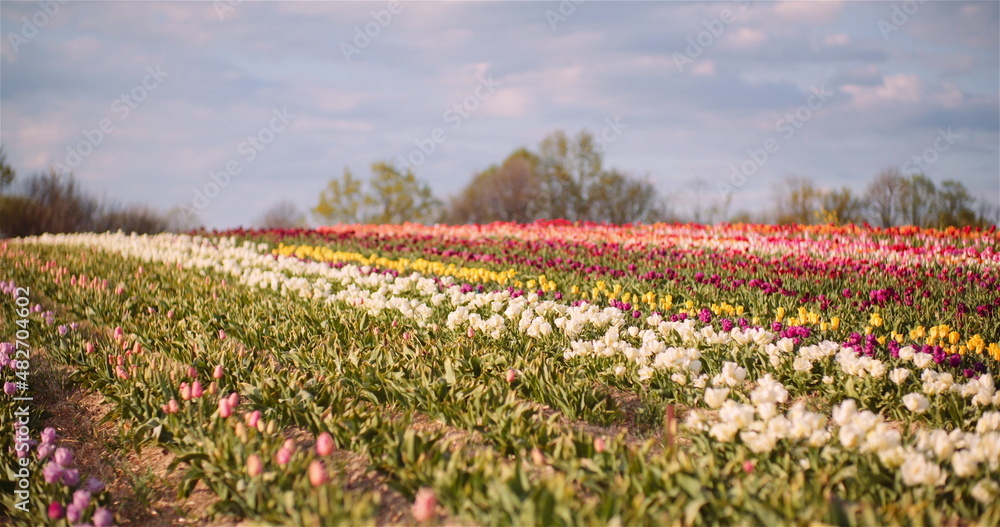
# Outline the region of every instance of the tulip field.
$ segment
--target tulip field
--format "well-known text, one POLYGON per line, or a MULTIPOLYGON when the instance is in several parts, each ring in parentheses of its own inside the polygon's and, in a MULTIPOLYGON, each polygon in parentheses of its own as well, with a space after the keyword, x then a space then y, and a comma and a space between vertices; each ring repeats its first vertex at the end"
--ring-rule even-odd
POLYGON ((459 226, 347 225, 306 229, 154 235, 96 234, 49 235, 0 241, 0 370, 5 393, 0 398, 1 515, 16 525, 110 525, 129 522, 103 482, 80 467, 76 454, 86 444, 46 416, 38 372, 62 372, 60 382, 97 395, 126 449, 166 451, 179 502, 201 488, 211 502, 192 522, 307 525, 1000 525, 1000 233, 980 230, 806 226, 593 225, 553 222, 459 226))

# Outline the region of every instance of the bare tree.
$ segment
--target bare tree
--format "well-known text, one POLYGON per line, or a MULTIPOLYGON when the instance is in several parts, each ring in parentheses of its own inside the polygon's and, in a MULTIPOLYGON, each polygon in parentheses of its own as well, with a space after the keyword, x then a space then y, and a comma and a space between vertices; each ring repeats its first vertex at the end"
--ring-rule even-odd
POLYGON ((889 167, 882 170, 869 185, 866 192, 866 201, 873 218, 880 227, 890 227, 895 225, 900 216, 901 212, 906 183, 898 168, 889 167))
POLYGON ((296 204, 286 199, 275 204, 264 213, 260 217, 255 223, 258 228, 267 229, 287 229, 305 227, 306 223, 305 216, 296 204))

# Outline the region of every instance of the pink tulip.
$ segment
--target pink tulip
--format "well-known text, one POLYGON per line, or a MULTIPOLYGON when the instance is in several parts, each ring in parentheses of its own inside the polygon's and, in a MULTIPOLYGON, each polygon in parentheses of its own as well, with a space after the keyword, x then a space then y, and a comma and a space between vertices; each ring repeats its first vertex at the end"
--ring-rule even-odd
POLYGON ((199 398, 203 396, 203 388, 199 380, 195 380, 191 387, 191 398, 199 398))
POLYGON ((190 365, 187 371, 188 376, 193 378, 197 377, 198 373, 196 366, 190 365))
POLYGON ((600 453, 605 451, 606 447, 606 442, 604 438, 600 437, 596 437, 593 443, 595 452, 600 453))
POLYGON ((61 504, 57 502, 52 502, 49 506, 47 512, 50 519, 55 520, 62 519, 65 513, 65 510, 61 504))
POLYGON ((324 457, 329 455, 334 451, 335 447, 333 439, 329 433, 324 431, 316 438, 316 448, 317 454, 324 457))
POLYGON ((281 447, 278 451, 275 456, 275 462, 280 465, 286 465, 290 460, 293 452, 285 447, 281 447))
POLYGON ((178 401, 176 399, 172 399, 167 402, 168 413, 175 413, 179 412, 180 408, 178 401))
POLYGON ((246 467, 248 475, 252 477, 259 475, 262 471, 262 463, 260 457, 256 454, 251 454, 248 458, 246 463, 246 467))
POLYGON ((313 460, 308 467, 308 475, 310 483, 315 487, 319 486, 327 482, 328 478, 322 461, 318 460, 313 460))
POLYGON ((236 392, 232 392, 228 397, 229 403, 232 408, 235 408, 239 403, 239 394, 236 392))
POLYGON ((256 428, 257 424, 261 417, 261 413, 258 409, 244 416, 249 427, 256 428))
POLYGON ((95 351, 95 347, 93 343, 89 341, 85 342, 84 347, 85 352, 89 354, 94 352, 95 351))
POLYGON ((174 311, 172 310, 168 310, 167 314, 167 318, 170 319, 174 318, 174 311))
POLYGON ((114 339, 119 341, 123 339, 123 329, 119 326, 114 329, 113 335, 114 339))
POLYGON ((191 399, 191 387, 185 382, 180 383, 180 393, 181 397, 184 401, 191 399))
POLYGON ((224 377, 224 369, 223 365, 219 364, 220 365, 216 365, 215 369, 214 369, 212 377, 215 379, 220 379, 224 377))
POLYGON ((752 473, 755 467, 754 463, 752 461, 748 460, 743 463, 743 469, 745 473, 752 473))
POLYGON ((512 383, 516 380, 517 376, 517 370, 511 369, 509 369, 506 373, 506 382, 511 383, 512 383))
POLYGON ((417 491, 411 511, 414 518, 418 523, 428 522, 434 519, 437 502, 436 497, 432 489, 425 487, 417 491))
POLYGON ((221 328, 218 332, 218 337, 221 341, 222 340, 226 339, 226 334, 224 330, 222 329, 221 328))
POLYGON ((473 338, 475 335, 475 330, 471 327, 469 327, 467 331, 467 334, 468 338, 473 338))
POLYGON ((218 403, 218 407, 219 415, 224 418, 229 418, 232 414, 232 407, 228 398, 221 398, 218 403))
POLYGON ((129 375, 128 374, 122 366, 117 366, 116 369, 116 375, 120 378, 124 380, 128 380, 129 379, 129 375))

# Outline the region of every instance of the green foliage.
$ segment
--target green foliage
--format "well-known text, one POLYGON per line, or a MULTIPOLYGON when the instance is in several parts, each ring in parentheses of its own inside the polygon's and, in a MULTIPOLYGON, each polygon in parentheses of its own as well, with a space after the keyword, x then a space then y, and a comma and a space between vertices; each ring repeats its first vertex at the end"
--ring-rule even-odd
POLYGON ((411 169, 403 173, 390 163, 376 162, 371 166, 373 175, 367 182, 367 189, 364 181, 355 178, 347 167, 340 179, 332 179, 321 193, 318 204, 312 211, 319 220, 328 223, 360 223, 395 224, 407 222, 430 223, 436 219, 439 203, 426 183, 418 180, 411 169))

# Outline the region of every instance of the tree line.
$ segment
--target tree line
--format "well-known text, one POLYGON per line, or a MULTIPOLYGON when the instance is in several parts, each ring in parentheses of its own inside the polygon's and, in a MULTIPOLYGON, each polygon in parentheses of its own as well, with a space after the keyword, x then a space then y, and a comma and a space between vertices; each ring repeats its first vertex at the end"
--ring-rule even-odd
MULTIPOLYGON (((665 222, 714 223, 718 222, 826 224, 868 224, 881 227, 904 225, 935 228, 996 225, 1000 220, 1000 210, 983 199, 975 199, 964 184, 952 178, 937 184, 924 174, 903 175, 896 167, 885 168, 859 193, 846 186, 827 188, 804 176, 789 176, 773 187, 767 212, 730 212, 731 195, 712 194, 706 181, 697 178, 677 187, 670 196, 661 195, 649 177, 640 178, 606 166, 594 135, 583 129, 573 138, 558 130, 544 138, 535 151, 522 147, 512 152, 505 160, 476 173, 462 190, 445 201, 436 198, 428 184, 417 178, 412 170, 402 170, 387 162, 374 162, 370 180, 358 179, 347 167, 339 178, 331 179, 311 212, 319 223, 487 223, 497 221, 525 223, 541 219, 561 219, 615 224, 665 222)), ((304 224, 304 216, 295 212, 296 222, 276 220, 281 227, 304 224)), ((286 202, 282 209, 292 214, 286 202)))
POLYGON ((60 173, 54 169, 34 174, 19 180, 15 170, 7 161, 6 153, 0 148, 0 237, 30 236, 46 233, 93 232, 119 231, 142 233, 155 233, 190 229, 194 227, 178 209, 165 214, 145 206, 126 206, 93 197, 77 183, 71 174, 60 173))
POLYGON ((330 180, 312 211, 315 218, 322 223, 401 223, 407 221, 422 223, 485 223, 500 221, 525 223, 541 219, 561 219, 613 223, 653 222, 669 220, 666 203, 649 178, 639 178, 615 169, 605 168, 599 143, 590 132, 583 130, 572 138, 559 130, 542 139, 537 152, 522 147, 514 151, 501 163, 492 165, 474 175, 465 188, 446 202, 436 198, 428 185, 417 178, 411 168, 405 171, 383 161, 372 164, 372 177, 367 182, 357 179, 347 167, 340 177, 330 180))

